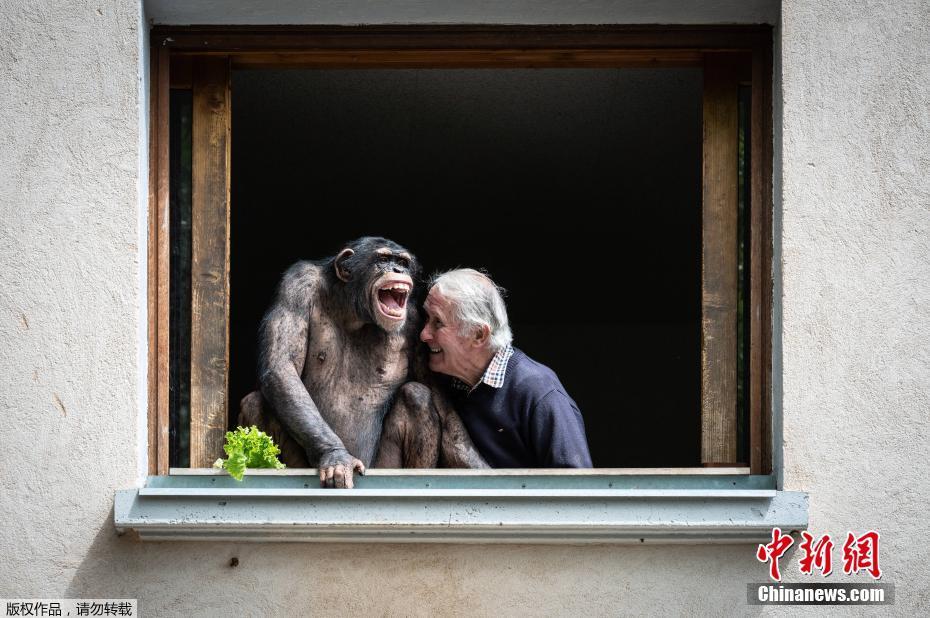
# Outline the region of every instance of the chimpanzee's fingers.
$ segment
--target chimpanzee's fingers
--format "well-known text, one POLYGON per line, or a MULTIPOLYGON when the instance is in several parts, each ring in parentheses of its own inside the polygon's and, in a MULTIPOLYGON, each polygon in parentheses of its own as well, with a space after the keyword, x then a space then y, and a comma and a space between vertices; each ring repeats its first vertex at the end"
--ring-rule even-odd
POLYGON ((318 473, 319 471, 319 475, 321 487, 325 487, 326 475, 326 469, 322 467, 320 467, 318 473))
POLYGON ((354 459, 354 469, 358 471, 361 476, 365 474, 366 469, 364 465, 361 461, 356 459, 355 461, 354 459))
POLYGON ((326 487, 330 488, 334 487, 334 467, 328 466, 326 469, 326 477, 325 481, 326 487))
POLYGON ((354 487, 353 470, 352 466, 347 466, 345 469, 345 483, 344 487, 348 489, 352 489, 354 487))
POLYGON ((345 467, 340 464, 335 466, 335 488, 345 488, 345 467))

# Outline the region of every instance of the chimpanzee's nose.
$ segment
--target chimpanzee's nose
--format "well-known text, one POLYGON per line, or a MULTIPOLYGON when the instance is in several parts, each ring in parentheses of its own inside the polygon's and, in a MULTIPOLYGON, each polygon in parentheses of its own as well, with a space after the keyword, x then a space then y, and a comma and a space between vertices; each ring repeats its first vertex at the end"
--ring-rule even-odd
POLYGON ((397 274, 400 274, 404 272, 404 271, 401 267, 397 266, 393 266, 392 269, 393 272, 397 274))

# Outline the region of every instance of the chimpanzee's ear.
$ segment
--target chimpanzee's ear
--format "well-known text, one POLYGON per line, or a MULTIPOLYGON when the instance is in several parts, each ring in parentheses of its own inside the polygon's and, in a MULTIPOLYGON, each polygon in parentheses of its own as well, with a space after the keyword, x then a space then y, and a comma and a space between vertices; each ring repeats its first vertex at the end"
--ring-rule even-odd
POLYGON ((343 262, 352 256, 356 253, 350 248, 345 248, 335 257, 334 265, 337 277, 344 282, 350 281, 351 277, 351 272, 343 262))

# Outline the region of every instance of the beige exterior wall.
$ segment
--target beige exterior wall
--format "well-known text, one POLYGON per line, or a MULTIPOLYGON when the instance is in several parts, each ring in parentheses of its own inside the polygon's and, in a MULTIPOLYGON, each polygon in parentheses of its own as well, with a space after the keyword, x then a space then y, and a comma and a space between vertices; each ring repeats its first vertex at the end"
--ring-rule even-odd
MULTIPOLYGON (((765 567, 755 561, 752 546, 367 546, 206 543, 140 543, 116 536, 112 523, 113 491, 137 485, 145 468, 145 197, 147 190, 142 7, 137 1, 67 2, 0 2, 0 395, 0 597, 139 597, 145 615, 252 613, 416 614, 421 613, 536 614, 747 613, 744 582, 764 581, 765 567)), ((930 608, 927 500, 930 429, 930 4, 920 0, 890 2, 784 1, 776 49, 776 410, 784 435, 777 448, 785 489, 809 491, 813 532, 881 531, 884 580, 897 586, 896 614, 910 615, 930 608)), ((785 565, 789 580, 799 580, 794 561, 785 565)), ((576 3, 580 22, 589 3, 576 3)))

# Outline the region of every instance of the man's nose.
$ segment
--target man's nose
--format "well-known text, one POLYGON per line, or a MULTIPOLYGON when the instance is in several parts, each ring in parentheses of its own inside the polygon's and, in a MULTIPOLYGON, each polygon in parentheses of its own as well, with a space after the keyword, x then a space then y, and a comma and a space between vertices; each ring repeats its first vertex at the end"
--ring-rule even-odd
POLYGON ((421 341, 426 342, 430 338, 430 334, 428 332, 428 326, 424 326, 422 330, 421 329, 420 337, 421 341))

